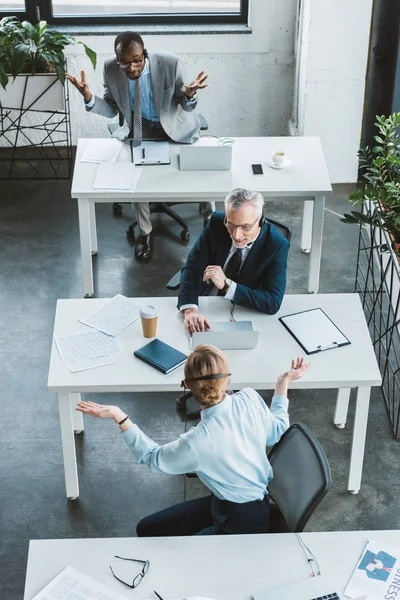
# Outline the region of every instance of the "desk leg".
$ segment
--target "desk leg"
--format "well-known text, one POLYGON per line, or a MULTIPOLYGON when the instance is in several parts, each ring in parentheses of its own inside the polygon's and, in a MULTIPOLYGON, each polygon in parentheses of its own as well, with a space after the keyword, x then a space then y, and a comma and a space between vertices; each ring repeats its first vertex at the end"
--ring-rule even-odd
POLYGON ((83 413, 76 410, 77 403, 81 401, 81 397, 80 393, 71 393, 70 396, 72 413, 73 427, 75 434, 79 434, 83 432, 84 428, 83 413))
POLYGON ((79 199, 78 202, 79 226, 80 235, 81 257, 83 281, 84 297, 92 296, 94 292, 93 281, 93 275, 91 251, 90 212, 90 201, 87 199, 79 199))
POLYGON ((312 240, 310 256, 308 290, 311 293, 318 293, 319 281, 321 258, 322 245, 324 212, 325 200, 325 196, 316 196, 314 203, 313 219, 312 236, 312 240))
POLYGON ((303 214, 302 226, 301 241, 301 250, 305 253, 310 253, 311 249, 312 241, 312 227, 313 217, 314 201, 304 201, 303 214))
POLYGON ((355 416, 351 454, 348 487, 348 491, 353 494, 358 494, 361 484, 362 473, 368 417, 370 397, 370 386, 361 386, 357 388, 357 395, 355 416))
POLYGON ((346 423, 349 403, 351 388, 339 388, 337 395, 334 417, 333 421, 336 427, 340 429, 344 428, 346 423))
POLYGON ((89 202, 90 220, 90 225, 91 247, 91 254, 93 255, 97 254, 98 250, 97 237, 96 218, 95 211, 95 203, 93 202, 89 202))
POLYGON ((66 492, 67 498, 74 501, 79 495, 78 474, 77 469, 74 434, 73 426, 74 427, 70 394, 65 392, 58 393, 58 402, 61 436, 66 492))

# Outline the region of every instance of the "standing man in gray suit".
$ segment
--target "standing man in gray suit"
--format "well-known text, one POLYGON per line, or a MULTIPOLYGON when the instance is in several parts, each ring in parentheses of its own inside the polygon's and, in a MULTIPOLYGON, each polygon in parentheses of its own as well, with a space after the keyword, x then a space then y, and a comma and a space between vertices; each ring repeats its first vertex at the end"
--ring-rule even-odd
MULTIPOLYGON (((197 90, 205 88, 207 76, 203 71, 190 84, 186 85, 184 70, 177 56, 164 53, 148 53, 140 36, 137 32, 127 31, 117 35, 114 43, 115 57, 105 60, 103 76, 104 94, 102 98, 92 94, 82 70, 80 80, 67 74, 67 78, 83 95, 87 111, 112 118, 121 112, 125 123, 113 134, 120 139, 132 136, 134 145, 140 145, 142 139, 170 139, 177 142, 190 144, 197 140, 200 127, 200 121, 195 109, 197 104, 197 90)), ((150 210, 148 203, 134 203, 139 229, 139 235, 135 250, 135 258, 140 259, 150 258, 152 250, 150 210)))

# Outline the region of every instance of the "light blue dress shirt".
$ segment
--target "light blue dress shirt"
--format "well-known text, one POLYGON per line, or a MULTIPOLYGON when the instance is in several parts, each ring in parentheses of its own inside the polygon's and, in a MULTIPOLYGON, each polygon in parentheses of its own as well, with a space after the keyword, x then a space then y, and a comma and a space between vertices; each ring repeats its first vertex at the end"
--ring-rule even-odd
POLYGON ((123 435, 127 444, 139 462, 148 465, 151 470, 172 474, 195 472, 203 483, 216 497, 238 503, 261 500, 267 492, 268 482, 272 479, 273 473, 265 449, 277 443, 284 432, 289 426, 288 399, 284 396, 273 396, 270 410, 260 395, 254 389, 246 388, 236 393, 225 397, 222 402, 201 411, 201 423, 180 436, 178 440, 161 446, 144 434, 137 425, 132 425, 123 435))
MULTIPOLYGON (((150 74, 150 68, 148 59, 146 58, 145 67, 140 77, 141 92, 142 98, 142 117, 155 122, 160 122, 159 116, 155 107, 151 85, 150 74)), ((131 80, 127 78, 130 102, 131 110, 134 111, 134 94, 135 92, 136 80, 131 80)), ((92 95, 92 99, 88 103, 84 102, 87 108, 92 108, 95 103, 95 95, 92 95)))
MULTIPOLYGON (((142 99, 142 118, 144 118, 154 122, 160 122, 160 120, 155 107, 151 85, 149 61, 146 59, 145 67, 140 77, 140 84, 142 99)), ((134 97, 136 84, 136 80, 132 80, 128 79, 128 83, 130 102, 131 110, 134 111, 134 97)))

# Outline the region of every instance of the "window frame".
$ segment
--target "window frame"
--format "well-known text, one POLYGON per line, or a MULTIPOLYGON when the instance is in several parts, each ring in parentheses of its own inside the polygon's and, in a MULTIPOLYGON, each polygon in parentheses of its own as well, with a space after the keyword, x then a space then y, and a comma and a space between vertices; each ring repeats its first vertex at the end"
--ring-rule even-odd
POLYGON ((25 10, 15 12, 9 11, 2 11, 0 8, 0 18, 14 16, 18 18, 22 21, 23 20, 27 20, 33 23, 37 22, 37 11, 36 2, 31 0, 25 0, 25 10))
POLYGON ((52 0, 25 0, 25 11, 13 13, 0 11, 0 18, 7 16, 16 16, 22 19, 26 19, 34 23, 39 18, 46 21, 53 26, 78 25, 111 25, 109 26, 128 24, 132 27, 136 28, 142 25, 183 25, 242 24, 247 25, 248 21, 249 5, 249 0, 241 0, 240 13, 236 14, 230 13, 205 13, 191 14, 187 13, 157 14, 140 14, 136 17, 119 15, 113 16, 108 15, 78 16, 53 16, 52 0), (132 21, 134 17, 134 26, 132 21))

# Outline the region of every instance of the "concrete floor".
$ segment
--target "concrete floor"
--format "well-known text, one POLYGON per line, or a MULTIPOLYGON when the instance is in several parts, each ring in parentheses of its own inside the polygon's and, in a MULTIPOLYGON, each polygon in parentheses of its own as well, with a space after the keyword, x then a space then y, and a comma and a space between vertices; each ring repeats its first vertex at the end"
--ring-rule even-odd
MULTIPOLYGON (((146 467, 135 464, 116 427, 111 422, 86 419, 85 433, 76 439, 81 493, 78 501, 68 502, 65 495, 56 397, 46 387, 56 298, 78 298, 82 296, 77 206, 70 198, 70 182, 2 182, 0 202, 0 298, 2 329, 0 348, 2 369, 1 388, 0 439, 0 597, 4 600, 22 599, 29 539, 45 538, 134 536, 136 522, 145 515, 174 503, 200 495, 205 491, 198 480, 152 474, 146 467)), ((333 488, 309 521, 307 530, 393 529, 400 527, 400 480, 397 473, 399 443, 392 439, 385 409, 378 389, 372 395, 362 488, 357 496, 348 495, 346 488, 354 406, 352 402, 347 427, 339 431, 332 424, 335 391, 290 392, 290 420, 304 422, 310 426, 325 448, 332 469, 333 488)), ((112 216, 110 204, 97 207, 99 254, 94 260, 95 288, 99 297, 110 297, 119 292, 129 296, 175 295, 165 289, 165 282, 182 266, 189 248, 203 227, 196 205, 180 206, 177 210, 187 218, 192 235, 191 242, 184 243, 179 240, 180 228, 164 216, 153 218, 155 233, 155 257, 147 264, 136 262, 124 232, 132 214, 128 205, 120 218, 112 216)), ((353 292, 358 229, 341 223, 338 216, 348 209, 349 186, 339 186, 327 203, 322 263, 320 292, 353 292)), ((191 424, 180 421, 175 412, 174 394, 90 396, 99 402, 120 404, 147 433, 161 443, 174 439, 191 424)), ((287 293, 306 293, 308 257, 299 251, 302 202, 276 200, 267 204, 265 212, 288 223, 293 230, 288 273, 287 293)))

